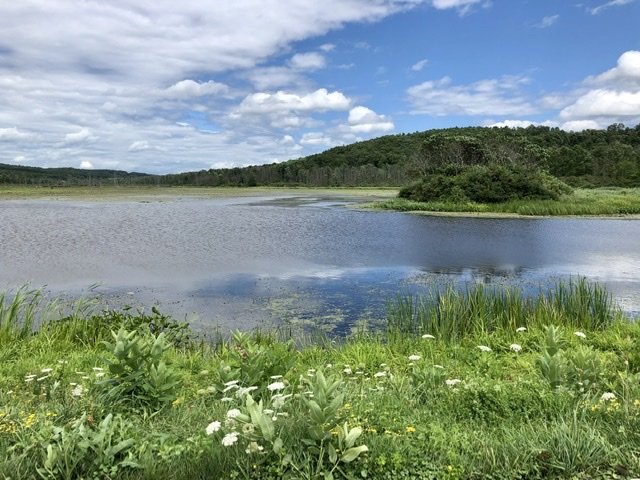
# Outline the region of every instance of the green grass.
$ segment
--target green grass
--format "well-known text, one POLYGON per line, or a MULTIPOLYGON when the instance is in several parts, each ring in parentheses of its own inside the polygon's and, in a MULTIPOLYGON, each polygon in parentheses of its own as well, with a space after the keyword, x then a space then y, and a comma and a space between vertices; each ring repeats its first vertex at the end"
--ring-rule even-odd
POLYGON ((380 331, 361 330, 349 338, 310 343, 267 331, 238 333, 212 344, 190 337, 188 328, 155 311, 147 315, 76 308, 61 321, 48 319, 33 335, 30 313, 48 310, 36 294, 3 296, 3 312, 3 336, 0 340, 0 478, 389 478, 530 478, 628 478, 640 476, 640 325, 622 317, 601 287, 580 280, 559 285, 548 294, 528 299, 511 290, 471 289, 460 294, 448 289, 424 298, 403 298, 391 304, 387 328, 380 331), (223 438, 235 429, 238 438, 231 446, 223 446, 223 438), (212 421, 221 421, 220 429, 207 435, 205 429, 212 421), (555 365, 553 374, 543 366, 555 365), (116 341, 111 332, 121 330, 116 341))
POLYGON ((439 202, 418 202, 397 198, 373 203, 368 206, 372 208, 412 212, 445 213, 496 215, 549 216, 609 216, 636 215, 640 214, 640 188, 602 188, 600 189, 576 189, 572 195, 566 196, 559 200, 520 200, 494 204, 439 202))

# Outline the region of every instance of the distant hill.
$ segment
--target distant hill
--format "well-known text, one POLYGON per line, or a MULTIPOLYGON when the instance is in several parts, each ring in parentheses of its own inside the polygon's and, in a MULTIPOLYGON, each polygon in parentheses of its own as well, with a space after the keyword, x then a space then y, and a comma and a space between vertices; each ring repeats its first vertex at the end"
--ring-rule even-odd
POLYGON ((148 174, 122 171, 116 170, 94 170, 70 168, 46 168, 4 164, 0 163, 0 184, 42 185, 47 186, 92 185, 110 185, 131 184, 137 179, 149 176, 148 174))
POLYGON ((0 164, 0 183, 73 185, 78 184, 133 184, 219 186, 403 186, 417 180, 434 159, 443 158, 464 163, 479 161, 491 161, 534 164, 574 186, 640 186, 640 125, 630 129, 621 124, 613 124, 605 130, 588 130, 581 132, 566 132, 557 128, 534 126, 523 128, 472 127, 431 130, 407 134, 389 135, 348 145, 331 148, 321 153, 280 163, 238 168, 205 170, 158 176, 109 170, 83 170, 68 168, 48 168, 26 167, 0 164))
POLYGON ((640 186, 640 125, 630 129, 621 124, 613 124, 605 130, 589 130, 581 132, 566 132, 557 128, 538 126, 517 129, 490 127, 454 128, 385 136, 344 146, 335 147, 321 153, 281 163, 240 168, 204 170, 138 180, 144 183, 150 182, 168 185, 233 186, 285 185, 312 186, 404 186, 417 179, 425 161, 434 157, 434 149, 445 149, 451 154, 469 155, 473 159, 473 149, 482 149, 482 158, 496 158, 502 161, 534 163, 574 186, 640 186))

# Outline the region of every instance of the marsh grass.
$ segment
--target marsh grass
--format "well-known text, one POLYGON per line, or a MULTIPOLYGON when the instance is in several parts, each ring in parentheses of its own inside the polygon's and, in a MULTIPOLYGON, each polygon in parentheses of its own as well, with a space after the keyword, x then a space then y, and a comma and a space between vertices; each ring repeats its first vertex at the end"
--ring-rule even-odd
POLYGON ((483 336, 499 331, 515 331, 518 327, 539 328, 551 324, 561 325, 578 329, 596 330, 605 328, 622 315, 614 304, 611 295, 603 287, 584 278, 580 278, 558 283, 548 291, 542 291, 536 296, 526 297, 515 287, 494 288, 478 284, 461 290, 451 286, 434 290, 426 296, 401 296, 387 306, 387 331, 389 336, 428 334, 451 341, 471 336, 483 336))
POLYGON ((636 215, 640 214, 640 188, 602 188, 600 189, 576 189, 573 194, 564 196, 559 200, 516 200, 502 203, 490 204, 484 204, 469 202, 418 202, 397 198, 368 204, 370 208, 387 209, 407 212, 466 213, 490 215, 495 214, 509 214, 527 216, 613 216, 636 215))
POLYGON ((157 312, 98 312, 82 307, 61 321, 47 320, 37 332, 22 325, 30 297, 41 308, 39 296, 3 297, 3 317, 12 326, 0 344, 0 478, 222 478, 275 479, 282 478, 467 479, 625 478, 640 474, 640 326, 621 317, 605 291, 579 279, 532 298, 515 291, 471 287, 468 291, 440 290, 428 298, 402 297, 390 308, 389 331, 359 329, 341 341, 317 337, 295 340, 295 330, 241 332, 217 337, 217 343, 186 337, 184 327, 157 312), (111 398, 103 389, 126 374, 128 395, 148 395, 147 390, 162 389, 164 397, 141 410, 135 398, 111 398), (150 367, 128 375, 129 364, 136 366, 134 337, 150 344, 161 335, 166 339, 150 367), (552 347, 562 369, 552 387, 537 364, 545 351, 552 347), (124 353, 110 334, 121 329, 134 333, 124 353), (330 452, 338 445, 354 445, 359 455, 342 463, 344 452, 330 452), (157 372, 161 362, 170 374, 170 382, 157 372), (206 426, 218 420, 220 431, 205 432, 206 426), (550 321, 555 322, 551 347, 548 338, 550 321), (237 440, 222 442, 233 429, 237 440))

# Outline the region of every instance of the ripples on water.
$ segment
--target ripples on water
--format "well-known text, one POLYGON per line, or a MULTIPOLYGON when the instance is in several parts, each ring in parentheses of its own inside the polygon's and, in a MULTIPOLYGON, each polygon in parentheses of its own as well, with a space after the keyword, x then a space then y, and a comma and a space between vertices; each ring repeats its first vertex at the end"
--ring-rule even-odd
POLYGON ((636 316, 640 310, 640 221, 604 219, 501 219, 430 217, 390 212, 359 211, 344 207, 355 199, 324 197, 263 198, 236 199, 166 198, 162 201, 102 201, 98 202, 30 200, 0 202, 0 289, 12 288, 30 281, 32 286, 46 285, 52 293, 74 295, 97 281, 101 292, 110 304, 159 305, 162 310, 180 318, 193 313, 196 328, 216 324, 224 328, 247 328, 260 324, 311 322, 346 328, 359 320, 375 321, 384 317, 386 302, 400 293, 426 292, 434 283, 514 285, 525 290, 538 288, 556 279, 580 275, 605 283, 625 310, 636 316))

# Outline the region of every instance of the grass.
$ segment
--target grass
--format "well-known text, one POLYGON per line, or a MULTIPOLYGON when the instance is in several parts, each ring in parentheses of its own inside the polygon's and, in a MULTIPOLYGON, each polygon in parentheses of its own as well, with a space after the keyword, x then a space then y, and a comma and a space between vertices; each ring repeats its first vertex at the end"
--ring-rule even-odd
POLYGON ((316 195, 341 195, 386 197, 396 195, 399 189, 391 188, 371 188, 367 187, 323 188, 291 187, 286 188, 272 187, 193 187, 141 186, 92 186, 48 187, 28 186, 0 185, 0 200, 5 199, 53 198, 60 199, 104 200, 113 199, 161 199, 167 196, 187 196, 212 198, 221 197, 238 197, 303 194, 316 195))
POLYGON ((520 200, 494 204, 439 202, 418 202, 397 198, 376 202, 368 206, 372 208, 410 212, 445 213, 492 215, 547 216, 607 216, 640 215, 640 188, 601 188, 599 189, 576 189, 572 195, 566 196, 559 200, 520 200))
POLYGON ((480 478, 628 478, 640 476, 640 325, 623 318, 603 288, 579 279, 528 299, 514 291, 474 288, 462 293, 447 289, 423 298, 401 298, 390 305, 387 328, 379 331, 361 330, 347 338, 311 343, 264 331, 238 333, 210 344, 191 337, 188 328, 157 312, 146 315, 75 308, 63 320, 47 320, 32 334, 33 318, 48 308, 35 293, 1 297, 3 312, 0 345, 0 478, 375 478, 475 479, 480 478))

